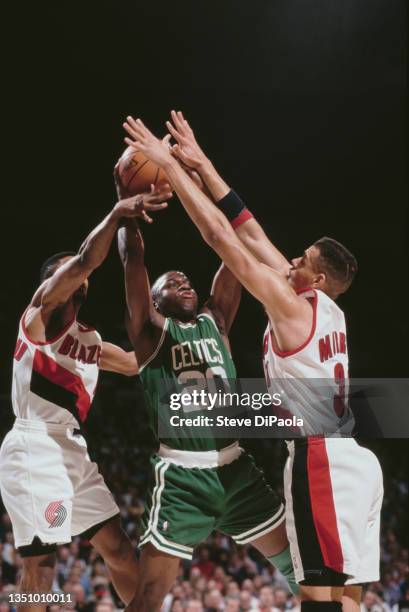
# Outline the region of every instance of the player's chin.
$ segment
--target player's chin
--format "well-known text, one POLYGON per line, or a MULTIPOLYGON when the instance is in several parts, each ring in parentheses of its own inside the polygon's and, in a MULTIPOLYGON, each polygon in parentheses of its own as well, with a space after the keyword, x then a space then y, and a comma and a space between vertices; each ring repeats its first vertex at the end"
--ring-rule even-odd
POLYGON ((178 304, 180 312, 181 315, 187 320, 195 318, 197 314, 197 301, 193 299, 191 300, 183 300, 178 304))

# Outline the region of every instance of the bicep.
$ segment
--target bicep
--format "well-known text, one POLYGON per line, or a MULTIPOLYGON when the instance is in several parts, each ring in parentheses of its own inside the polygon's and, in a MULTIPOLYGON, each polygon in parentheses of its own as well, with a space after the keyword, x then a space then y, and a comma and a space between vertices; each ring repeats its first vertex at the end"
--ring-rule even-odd
POLYGON ((210 299, 206 305, 211 311, 215 311, 220 319, 221 318, 224 331, 228 334, 236 315, 240 303, 242 287, 240 283, 228 267, 223 263, 215 275, 212 286, 210 299))
POLYGON ((277 316, 289 317, 296 313, 299 307, 297 295, 289 285, 286 278, 275 270, 257 260, 239 240, 236 236, 225 235, 221 232, 213 246, 225 263, 245 288, 269 310, 274 311, 277 316))
POLYGON ((51 310, 60 305, 65 304, 76 290, 81 286, 91 273, 92 269, 85 265, 81 255, 76 255, 58 268, 54 273, 40 288, 34 297, 33 304, 37 303, 41 304, 43 310, 51 310))
POLYGON ((124 264, 125 282, 126 304, 127 308, 126 319, 128 331, 132 333, 132 339, 136 339, 154 315, 154 308, 152 300, 149 279, 144 263, 139 258, 127 257, 124 264))

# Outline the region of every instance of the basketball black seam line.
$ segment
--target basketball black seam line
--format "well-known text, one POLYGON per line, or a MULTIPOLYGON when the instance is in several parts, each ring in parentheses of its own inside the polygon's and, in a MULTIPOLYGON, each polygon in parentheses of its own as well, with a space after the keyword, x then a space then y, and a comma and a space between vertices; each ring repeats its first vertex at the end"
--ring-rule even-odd
POLYGON ((124 184, 124 188, 127 189, 129 185, 135 176, 140 170, 144 165, 150 161, 148 158, 147 160, 140 165, 133 174, 129 180, 125 186, 124 184))

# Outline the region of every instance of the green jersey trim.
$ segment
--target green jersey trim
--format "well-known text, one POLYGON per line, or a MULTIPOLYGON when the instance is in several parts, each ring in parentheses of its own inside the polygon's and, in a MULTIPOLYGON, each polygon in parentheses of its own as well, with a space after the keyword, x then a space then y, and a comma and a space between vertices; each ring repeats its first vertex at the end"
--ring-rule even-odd
POLYGON ((139 367, 139 372, 137 373, 141 373, 144 368, 155 358, 159 351, 163 343, 169 323, 169 318, 166 318, 164 324, 163 330, 157 346, 155 350, 149 358, 139 367))
MULTIPOLYGON (((204 313, 204 312, 199 314, 197 318, 201 317, 205 317, 211 321, 217 332, 221 337, 221 338, 223 342, 223 337, 221 333, 213 316, 209 313, 204 313)), ((231 359, 233 359, 232 354, 228 347, 228 346, 225 345, 227 352, 231 359)), ((228 338, 228 336, 225 337, 228 338)))
POLYGON ((155 486, 152 495, 152 506, 147 527, 144 533, 141 537, 139 546, 141 546, 153 540, 154 546, 163 551, 167 552, 176 556, 180 556, 187 559, 192 559, 193 548, 184 545, 169 541, 158 532, 157 528, 161 506, 161 497, 165 484, 165 473, 170 466, 167 462, 160 460, 155 466, 155 486))

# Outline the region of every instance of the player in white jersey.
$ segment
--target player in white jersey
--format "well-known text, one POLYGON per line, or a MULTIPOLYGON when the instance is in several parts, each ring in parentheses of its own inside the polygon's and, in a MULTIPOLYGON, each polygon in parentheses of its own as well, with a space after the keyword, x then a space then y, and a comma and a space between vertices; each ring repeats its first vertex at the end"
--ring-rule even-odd
MULTIPOLYGON (((98 332, 78 321, 77 315, 87 295, 88 277, 105 259, 118 228, 127 218, 139 217, 150 220, 145 211, 164 208, 163 200, 170 195, 164 186, 162 191, 145 194, 119 201, 102 222, 90 233, 78 253, 60 253, 47 260, 41 269, 41 283, 21 319, 14 356, 12 400, 16 420, 12 429, 6 436, 0 449, 0 483, 2 499, 12 522, 15 544, 23 560, 22 575, 19 590, 25 593, 47 593, 51 591, 54 573, 56 544, 70 543, 72 536, 81 534, 89 540, 104 559, 119 596, 128 604, 136 590, 137 566, 131 542, 121 528, 118 508, 95 463, 91 462, 79 427, 86 419, 94 395, 100 368, 128 375, 137 374, 137 363, 133 352, 128 353, 116 346, 102 341, 98 332)), ((19 605, 19 609, 45 610, 45 603, 32 606, 19 605)))
MULTIPOLYGON (((196 142, 192 130, 181 113, 172 112, 173 125, 168 121, 167 126, 177 142, 172 151, 150 133, 141 121, 129 117, 124 126, 130 137, 125 139, 128 145, 136 147, 164 170, 183 205, 205 240, 217 253, 245 287, 264 305, 269 321, 265 368, 272 379, 278 376, 293 380, 297 377, 325 378, 342 387, 348 376, 345 321, 334 300, 349 287, 357 269, 356 260, 346 248, 333 239, 323 238, 305 250, 303 256, 289 262, 269 241, 261 228, 238 197, 219 176, 196 142), (218 207, 190 180, 176 158, 199 172, 218 207)), ((379 517, 383 491, 380 466, 375 456, 361 447, 351 438, 328 438, 314 435, 290 443, 290 456, 285 472, 287 507, 286 517, 287 527, 297 579, 301 586, 302 612, 311 610, 334 611, 359 609, 360 587, 344 585, 378 580, 379 574, 379 517)), ((328 417, 333 426, 330 431, 336 431, 343 422, 343 409, 338 405, 328 417)), ((308 420, 308 403, 303 403, 303 416, 308 420)))

